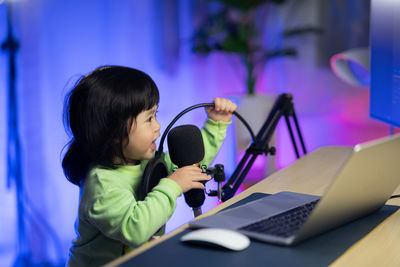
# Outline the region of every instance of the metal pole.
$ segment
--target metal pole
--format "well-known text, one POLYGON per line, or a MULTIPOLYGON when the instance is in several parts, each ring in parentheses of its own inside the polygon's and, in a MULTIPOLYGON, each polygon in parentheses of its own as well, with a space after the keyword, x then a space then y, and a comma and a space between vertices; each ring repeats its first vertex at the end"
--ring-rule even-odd
POLYGON ((12 23, 13 19, 12 5, 11 1, 4 1, 7 9, 6 19, 7 21, 7 37, 1 46, 4 51, 8 52, 8 76, 9 74, 8 85, 7 114, 8 131, 7 136, 7 185, 9 189, 13 181, 15 184, 17 206, 18 254, 13 266, 28 266, 30 261, 30 250, 27 240, 25 224, 25 208, 23 203, 24 195, 24 189, 22 172, 21 153, 18 124, 18 109, 16 83, 16 54, 19 46, 18 42, 14 39, 12 23))

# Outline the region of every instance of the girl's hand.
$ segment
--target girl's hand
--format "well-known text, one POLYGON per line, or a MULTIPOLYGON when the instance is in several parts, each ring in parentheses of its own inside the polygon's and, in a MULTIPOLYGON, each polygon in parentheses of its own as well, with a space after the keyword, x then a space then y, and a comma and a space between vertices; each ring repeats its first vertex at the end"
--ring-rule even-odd
POLYGON ((227 99, 223 98, 215 98, 213 102, 214 102, 215 107, 207 107, 206 110, 208 117, 214 121, 218 122, 219 121, 223 121, 227 122, 231 120, 232 114, 236 109, 237 105, 231 101, 227 99))
POLYGON ((211 177, 204 173, 202 173, 202 171, 199 167, 193 165, 182 167, 181 167, 167 177, 173 180, 182 188, 182 192, 185 193, 190 190, 193 189, 203 189, 205 188, 202 182, 200 181, 208 181, 212 178, 211 177))

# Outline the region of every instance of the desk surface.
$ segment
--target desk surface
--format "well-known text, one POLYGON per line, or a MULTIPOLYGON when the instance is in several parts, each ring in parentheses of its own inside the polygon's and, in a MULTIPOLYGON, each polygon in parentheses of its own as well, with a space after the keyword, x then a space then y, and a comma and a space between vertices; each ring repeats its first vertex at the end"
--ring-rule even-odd
MULTIPOLYGON (((282 191, 290 191, 318 195, 322 195, 333 179, 335 174, 339 168, 344 163, 351 153, 352 148, 346 147, 324 147, 313 152, 296 161, 295 163, 275 173, 234 197, 211 210, 200 216, 205 216, 213 214, 257 192, 273 194, 282 191)), ((400 211, 398 211, 383 222, 377 227, 358 242, 353 245, 334 262, 331 266, 347 266, 351 263, 352 266, 373 266, 385 264, 385 266, 400 266, 400 221, 400 211)), ((180 233, 189 227, 187 224, 169 234, 149 243, 126 255, 108 264, 107 266, 116 266, 140 254, 158 244, 180 233)), ((387 204, 394 205, 400 205, 400 199, 396 198, 387 202, 387 204)), ((398 187, 394 194, 400 194, 400 187, 398 187)))

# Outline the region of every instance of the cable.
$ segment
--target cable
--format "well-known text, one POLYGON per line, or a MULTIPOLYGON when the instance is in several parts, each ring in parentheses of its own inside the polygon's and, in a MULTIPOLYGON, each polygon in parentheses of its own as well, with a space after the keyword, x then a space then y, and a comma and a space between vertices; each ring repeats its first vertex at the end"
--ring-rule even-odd
MULTIPOLYGON (((181 117, 186 113, 194 109, 202 107, 214 107, 214 103, 201 103, 203 104, 199 104, 191 106, 179 113, 172 121, 167 127, 162 136, 160 142, 159 149, 156 153, 162 153, 163 149, 163 144, 167 134, 177 120, 181 117)), ((255 145, 256 142, 256 138, 250 126, 244 118, 239 114, 235 111, 232 113, 242 122, 249 132, 251 136, 252 140, 255 145)))

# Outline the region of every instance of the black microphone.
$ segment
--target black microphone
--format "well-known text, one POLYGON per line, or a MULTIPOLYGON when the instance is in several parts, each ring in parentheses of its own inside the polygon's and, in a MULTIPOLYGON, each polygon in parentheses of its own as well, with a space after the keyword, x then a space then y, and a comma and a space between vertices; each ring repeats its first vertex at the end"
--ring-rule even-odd
MULTIPOLYGON (((198 164, 204 159, 204 145, 202 136, 199 128, 194 125, 183 125, 173 128, 168 134, 168 145, 171 161, 180 168, 186 166, 198 164)), ((186 203, 193 209, 194 215, 196 217, 202 214, 201 207, 205 200, 205 194, 203 189, 192 189, 184 194, 186 203)))

